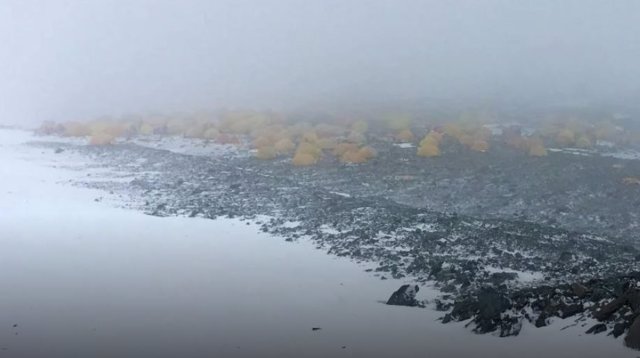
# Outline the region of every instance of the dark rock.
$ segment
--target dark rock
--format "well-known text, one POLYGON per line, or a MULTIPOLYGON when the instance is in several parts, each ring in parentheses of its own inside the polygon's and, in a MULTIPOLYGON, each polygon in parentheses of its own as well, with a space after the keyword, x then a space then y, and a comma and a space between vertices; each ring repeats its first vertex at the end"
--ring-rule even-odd
POLYGON ((522 328, 522 317, 504 317, 500 325, 500 337, 517 336, 522 328))
POLYGON ((478 295, 478 317, 482 320, 492 320, 498 318, 503 311, 509 308, 509 301, 503 294, 492 288, 483 288, 478 295))
POLYGON ((590 296, 590 300, 594 302, 598 302, 609 297, 610 297, 610 293, 607 291, 601 288, 594 288, 590 296))
POLYGON ((597 324, 596 324, 590 328, 584 333, 589 334, 598 334, 603 332, 607 330, 607 326, 605 324, 601 323, 597 324))
POLYGON ((581 304, 574 304, 570 305, 562 305, 559 309, 560 314, 560 318, 564 319, 575 315, 584 312, 584 306, 581 304))
POLYGON ((597 320, 602 321, 607 320, 608 318, 625 304, 626 298, 624 297, 618 297, 604 306, 599 310, 594 313, 593 315, 597 320))
POLYGON ((442 271, 442 269, 444 262, 441 260, 435 259, 437 260, 432 261, 430 265, 430 272, 428 277, 430 278, 435 276, 442 271))
POLYGON ((633 322, 630 327, 628 332, 624 340, 625 346, 635 349, 640 349, 640 316, 638 316, 633 322))
POLYGON ((428 264, 428 259, 421 255, 415 258, 411 264, 407 267, 406 272, 410 273, 429 272, 430 268, 428 264))
POLYGON ((574 257, 573 253, 567 251, 563 251, 559 256, 558 261, 565 263, 567 263, 571 261, 573 261, 574 257))
POLYGON ((464 321, 469 319, 473 317, 473 316, 477 311, 476 303, 471 299, 461 299, 463 300, 458 300, 454 303, 453 308, 451 313, 451 317, 458 321, 464 321))
POLYGON ((600 321, 604 321, 610 319, 615 312, 621 311, 617 316, 622 316, 630 309, 636 314, 638 314, 640 310, 640 290, 634 287, 629 287, 632 285, 628 282, 625 282, 621 289, 625 290, 623 294, 602 307, 592 315, 592 316, 600 321))
POLYGON ((60 148, 56 148, 54 151, 55 154, 58 154, 64 152, 64 149, 60 148))
POLYGON ((386 304, 390 305, 409 306, 413 307, 418 306, 422 306, 421 302, 417 301, 415 297, 420 288, 416 285, 411 285, 407 284, 402 286, 396 291, 391 295, 386 304))
POLYGON ((628 325, 624 323, 616 323, 613 328, 613 329, 610 334, 617 338, 624 333, 627 328, 628 325))
POLYGON ((635 288, 631 289, 629 289, 625 294, 627 302, 627 304, 631 309, 634 313, 640 313, 640 290, 635 288))
POLYGON ((501 313, 510 308, 510 302, 503 293, 492 287, 486 287, 481 289, 476 297, 469 297, 456 301, 450 316, 459 321, 466 320, 475 316, 473 323, 477 326, 473 330, 477 333, 482 333, 495 332, 499 327, 503 331, 507 332, 511 329, 509 321, 505 323, 508 326, 502 327, 501 313))
POLYGON ((490 281, 495 285, 499 285, 505 282, 506 281, 514 280, 518 277, 517 273, 509 272, 495 272, 490 275, 490 281))
POLYGON ((449 284, 444 286, 440 289, 440 291, 446 293, 453 293, 457 291, 457 289, 455 285, 453 284, 449 284))
POLYGON ((448 302, 445 302, 439 299, 435 299, 436 309, 438 311, 448 311, 453 306, 452 303, 448 302))
POLYGON ((548 318, 546 313, 544 312, 539 315, 534 324, 535 324, 535 327, 539 328, 547 326, 548 323, 547 318, 548 318))
POLYGON ((579 298, 584 298, 587 294, 589 291, 589 289, 583 285, 579 283, 573 283, 571 286, 572 293, 579 298))

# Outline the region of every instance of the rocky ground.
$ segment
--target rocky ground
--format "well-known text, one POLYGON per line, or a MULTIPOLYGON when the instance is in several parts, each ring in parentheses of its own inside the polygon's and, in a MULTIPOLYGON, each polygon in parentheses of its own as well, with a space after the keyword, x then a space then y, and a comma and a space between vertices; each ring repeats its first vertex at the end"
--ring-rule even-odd
MULTIPOLYGON (((382 279, 403 277, 418 284, 434 284, 443 294, 431 303, 443 313, 443 322, 469 320, 470 328, 479 333, 493 332, 502 336, 517 335, 525 319, 541 328, 556 318, 574 317, 577 325, 592 317, 601 322, 584 330, 620 336, 627 332, 626 345, 640 348, 640 321, 634 320, 640 312, 640 249, 637 230, 640 201, 640 187, 621 183, 624 177, 640 174, 640 162, 601 155, 576 155, 559 150, 545 158, 532 158, 494 143, 490 153, 472 153, 451 145, 444 156, 433 158, 415 157, 415 148, 404 148, 381 140, 370 143, 380 152, 377 158, 365 164, 345 165, 327 157, 314 167, 292 167, 288 160, 262 161, 226 150, 217 155, 190 155, 128 143, 102 147, 54 142, 34 142, 44 150, 80 153, 91 158, 97 167, 110 169, 112 180, 88 180, 80 184, 128 195, 136 206, 154 216, 179 215, 212 218, 224 216, 245 218, 260 221, 262 229, 291 241, 307 237, 329 253, 375 264, 371 270, 382 279)), ((408 296, 407 304, 424 305, 408 296)), ((402 304, 401 295, 397 296, 394 304, 402 304)))

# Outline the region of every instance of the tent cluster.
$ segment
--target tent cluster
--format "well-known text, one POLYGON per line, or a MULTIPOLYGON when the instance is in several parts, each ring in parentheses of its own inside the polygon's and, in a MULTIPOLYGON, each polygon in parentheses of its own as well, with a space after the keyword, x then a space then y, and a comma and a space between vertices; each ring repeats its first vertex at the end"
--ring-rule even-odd
POLYGON ((608 142, 612 144, 627 145, 640 142, 640 135, 637 131, 625 130, 609 121, 586 122, 573 118, 565 120, 557 119, 547 121, 541 125, 540 131, 541 135, 550 142, 559 147, 570 147, 586 149, 591 148, 599 142, 608 142))
POLYGON ((485 152, 489 150, 489 141, 492 134, 490 130, 486 128, 480 123, 466 122, 460 123, 446 123, 442 128, 443 133, 455 139, 464 146, 473 151, 481 152, 485 152))
POLYGON ((44 122, 37 131, 39 134, 87 138, 90 145, 109 145, 120 139, 126 139, 138 136, 178 136, 201 139, 220 144, 229 144, 243 146, 254 150, 256 158, 266 160, 289 157, 293 165, 306 166, 315 164, 325 155, 333 155, 343 163, 363 163, 375 157, 377 152, 371 147, 366 145, 369 124, 361 120, 347 120, 316 123, 297 121, 275 112, 237 111, 230 111, 222 113, 208 113, 173 116, 140 116, 117 119, 105 118, 83 121, 72 121, 60 123, 44 122))
POLYGON ((56 135, 68 137, 89 137, 89 144, 96 145, 105 145, 114 143, 119 138, 130 138, 136 136, 145 136, 158 135, 175 136, 180 135, 186 137, 213 140, 219 143, 236 143, 237 139, 220 131, 217 127, 216 123, 206 116, 189 115, 191 116, 148 116, 144 117, 138 116, 126 117, 118 119, 108 118, 101 118, 83 121, 72 121, 60 123, 44 122, 37 131, 41 135, 56 135))
POLYGON ((436 131, 431 130, 420 142, 417 152, 417 156, 428 157, 434 157, 440 155, 440 143, 443 137, 443 133, 436 131))
POLYGON ((344 163, 363 163, 375 157, 377 152, 372 148, 365 145, 367 138, 368 123, 361 121, 338 123, 298 123, 293 122, 272 123, 268 122, 263 125, 257 135, 253 136, 251 144, 256 151, 256 158, 265 160, 292 155, 291 164, 298 166, 308 166, 316 164, 324 155, 332 155, 344 163))
POLYGON ((212 143, 238 145, 252 150, 257 159, 266 160, 289 158, 292 164, 298 166, 308 166, 316 164, 326 157, 332 157, 341 163, 350 164, 364 163, 376 157, 377 152, 368 142, 371 137, 379 141, 414 143, 420 138, 416 154, 422 157, 437 157, 448 151, 452 143, 473 152, 485 153, 491 150, 491 146, 501 143, 534 157, 542 157, 548 155, 547 146, 590 148, 600 141, 607 141, 613 145, 620 144, 640 143, 639 132, 626 131, 607 121, 590 121, 557 118, 540 122, 535 130, 527 129, 517 125, 502 124, 499 132, 491 131, 488 126, 495 119, 466 115, 455 121, 413 121, 412 116, 404 114, 381 115, 369 120, 355 119, 367 116, 351 116, 329 115, 320 120, 301 120, 294 115, 267 111, 237 111, 204 112, 171 116, 165 115, 130 116, 117 119, 106 118, 84 121, 73 121, 61 123, 45 122, 37 131, 42 134, 75 137, 86 137, 90 145, 109 145, 120 139, 126 139, 138 136, 177 136, 202 139, 212 143), (426 133, 422 138, 415 135, 421 133, 426 133))

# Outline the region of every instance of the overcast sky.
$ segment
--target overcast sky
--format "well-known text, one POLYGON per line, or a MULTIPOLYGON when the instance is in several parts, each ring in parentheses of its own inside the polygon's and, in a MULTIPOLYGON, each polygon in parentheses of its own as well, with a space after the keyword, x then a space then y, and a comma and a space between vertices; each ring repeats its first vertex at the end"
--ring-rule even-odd
POLYGON ((282 108, 313 102, 365 98, 369 99, 444 98, 501 98, 549 100, 581 98, 631 98, 640 92, 640 1, 534 1, 284 0, 226 1, 58 0, 0 0, 0 122, 37 122, 47 119, 70 119, 99 115, 151 110, 170 111, 222 106, 262 106, 282 108))

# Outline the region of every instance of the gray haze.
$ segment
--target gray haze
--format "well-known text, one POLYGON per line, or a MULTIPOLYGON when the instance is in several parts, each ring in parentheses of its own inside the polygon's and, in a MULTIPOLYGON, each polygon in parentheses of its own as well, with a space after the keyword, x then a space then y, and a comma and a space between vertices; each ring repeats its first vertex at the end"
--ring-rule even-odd
POLYGON ((640 40, 640 1, 432 1, 280 0, 230 1, 55 0, 0 0, 0 122, 24 123, 153 110, 168 111, 228 106, 246 106, 284 108, 320 103, 431 98, 553 103, 559 101, 632 101, 640 91, 640 40))

